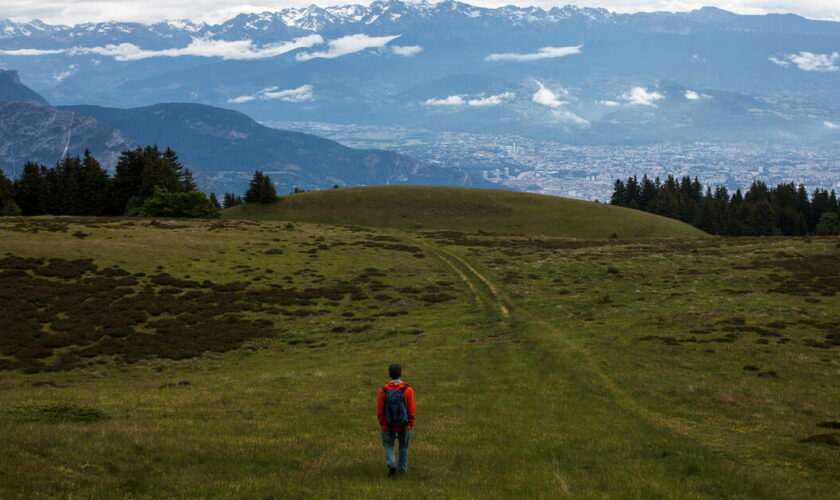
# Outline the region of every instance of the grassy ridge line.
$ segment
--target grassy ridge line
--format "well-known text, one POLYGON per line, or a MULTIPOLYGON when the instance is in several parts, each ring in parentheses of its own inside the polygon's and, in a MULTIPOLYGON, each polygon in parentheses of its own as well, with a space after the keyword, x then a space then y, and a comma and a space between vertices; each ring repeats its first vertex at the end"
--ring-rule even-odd
POLYGON ((227 219, 282 220, 403 229, 426 229, 472 232, 480 231, 501 234, 523 234, 583 238, 607 238, 613 235, 624 238, 703 237, 705 233, 679 221, 627 208, 544 195, 487 189, 415 186, 379 186, 336 189, 296 194, 281 198, 279 202, 265 205, 253 204, 240 205, 224 211, 222 217, 227 219))

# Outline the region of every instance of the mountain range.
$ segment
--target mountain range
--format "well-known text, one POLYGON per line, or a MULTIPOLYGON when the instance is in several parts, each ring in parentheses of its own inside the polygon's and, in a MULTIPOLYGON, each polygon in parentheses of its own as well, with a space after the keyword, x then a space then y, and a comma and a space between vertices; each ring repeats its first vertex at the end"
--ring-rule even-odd
POLYGON ((38 161, 49 165, 66 155, 77 155, 87 148, 108 168, 113 167, 121 151, 127 148, 150 144, 174 148, 183 163, 194 171, 200 187, 208 191, 243 191, 254 170, 262 170, 269 174, 281 193, 297 187, 308 189, 332 186, 398 184, 471 186, 490 185, 485 181, 472 177, 463 170, 432 165, 389 151, 353 149, 314 135, 279 130, 262 126, 241 112, 192 103, 168 103, 131 109, 85 105, 53 107, 42 97, 21 83, 16 71, 0 71, 0 167, 13 176, 19 172, 25 161, 38 161))
POLYGON ((386 0, 364 5, 294 8, 238 16, 216 25, 183 20, 149 24, 109 22, 64 26, 0 21, 0 66, 15 67, 30 76, 33 87, 53 102, 65 105, 147 106, 161 102, 194 102, 235 109, 261 121, 316 121, 414 127, 434 130, 491 133, 503 132, 580 144, 616 144, 693 140, 738 140, 821 144, 838 140, 840 125, 840 23, 807 19, 796 15, 740 15, 710 7, 689 12, 618 14, 603 9, 515 7, 483 8, 449 0, 438 3, 386 0))

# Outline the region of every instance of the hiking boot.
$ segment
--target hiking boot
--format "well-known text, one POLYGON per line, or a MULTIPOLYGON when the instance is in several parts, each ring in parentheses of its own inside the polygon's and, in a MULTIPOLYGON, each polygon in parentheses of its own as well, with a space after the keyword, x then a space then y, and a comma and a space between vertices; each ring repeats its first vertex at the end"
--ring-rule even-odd
POLYGON ((397 468, 396 467, 392 467, 390 468, 389 469, 388 475, 391 479, 392 478, 396 477, 397 472, 397 468))

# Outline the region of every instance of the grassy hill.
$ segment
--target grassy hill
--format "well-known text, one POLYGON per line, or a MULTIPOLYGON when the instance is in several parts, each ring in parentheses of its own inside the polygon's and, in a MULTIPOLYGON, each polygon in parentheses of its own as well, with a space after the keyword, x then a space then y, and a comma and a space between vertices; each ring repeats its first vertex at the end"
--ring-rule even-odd
POLYGON ((0 217, 0 498, 539 498, 836 499, 840 454, 840 255, 837 238, 743 238, 581 239, 430 232, 269 221, 157 220, 134 218, 0 217), (373 404, 390 362, 399 362, 417 395, 418 411, 408 476, 387 479, 373 404))
POLYGON ((444 187, 406 186, 380 186, 337 189, 295 194, 281 198, 277 203, 262 205, 249 204, 226 210, 222 216, 228 219, 283 220, 404 229, 431 229, 475 232, 479 230, 502 234, 525 234, 585 238, 608 238, 614 233, 623 238, 644 238, 702 236, 703 232, 679 221, 625 208, 557 197, 499 190, 444 187))

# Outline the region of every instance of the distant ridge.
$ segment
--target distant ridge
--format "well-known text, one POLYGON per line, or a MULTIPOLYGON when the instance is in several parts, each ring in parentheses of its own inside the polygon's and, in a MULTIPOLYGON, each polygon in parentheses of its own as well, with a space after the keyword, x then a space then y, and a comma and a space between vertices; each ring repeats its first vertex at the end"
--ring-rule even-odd
POLYGON ((460 169, 430 165, 392 151, 355 149, 315 135, 274 129, 259 124, 243 113, 206 105, 189 103, 165 103, 130 109, 107 108, 96 106, 67 106, 61 108, 93 117, 101 124, 121 130, 140 144, 157 144, 162 147, 171 146, 179 154, 182 161, 203 175, 213 177, 225 172, 241 172, 247 176, 234 178, 238 187, 244 188, 253 170, 265 170, 283 193, 295 187, 324 188, 334 185, 403 184, 484 186, 491 184, 460 169))
POLYGON ((14 70, 4 70, 0 69, 0 100, 23 102, 39 104, 49 106, 49 102, 39 94, 28 87, 22 84, 18 72, 14 70))
POLYGON ((78 155, 87 148, 108 168, 113 167, 121 151, 128 148, 155 144, 162 148, 171 147, 178 153, 182 162, 194 171, 201 189, 220 192, 243 192, 253 171, 262 170, 268 173, 280 192, 288 192, 297 187, 308 189, 358 185, 395 184, 490 186, 490 182, 459 169, 432 165, 391 151, 354 149, 316 135, 273 129, 260 124, 241 112, 196 103, 167 103, 128 109, 84 105, 52 107, 36 93, 21 83, 17 71, 2 71, 0 75, 0 167, 15 177, 26 160, 51 164, 66 155, 78 155))
POLYGON ((290 195, 275 203, 265 205, 249 204, 234 207, 223 212, 223 219, 282 220, 403 229, 450 230, 474 233, 479 230, 499 234, 521 234, 579 238, 608 238, 614 235, 625 238, 699 237, 706 234, 696 228, 675 220, 635 210, 597 203, 543 195, 487 189, 405 186, 378 186, 328 190, 290 195))

